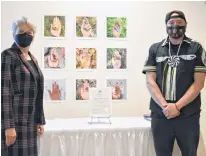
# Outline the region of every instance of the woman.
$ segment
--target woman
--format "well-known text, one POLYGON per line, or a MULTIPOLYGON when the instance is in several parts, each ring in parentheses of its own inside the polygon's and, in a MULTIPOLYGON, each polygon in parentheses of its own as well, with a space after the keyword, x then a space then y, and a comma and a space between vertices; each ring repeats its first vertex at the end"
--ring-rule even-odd
POLYGON ((1 55, 1 99, 2 97, 1 106, 1 133, 2 155, 5 156, 37 156, 37 135, 42 135, 44 131, 45 120, 44 116, 43 103, 43 81, 44 83, 43 75, 38 65, 36 60, 29 50, 30 45, 34 38, 35 34, 35 29, 32 23, 30 23, 24 16, 19 20, 15 21, 12 25, 13 35, 14 39, 14 43, 11 48, 4 50, 1 55))

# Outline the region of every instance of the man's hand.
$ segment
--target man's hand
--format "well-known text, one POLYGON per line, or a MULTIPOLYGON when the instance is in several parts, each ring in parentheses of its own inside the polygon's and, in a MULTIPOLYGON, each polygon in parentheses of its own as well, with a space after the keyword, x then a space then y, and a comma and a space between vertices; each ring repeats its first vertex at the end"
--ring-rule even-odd
POLYGON ((44 131, 44 125, 37 125, 37 132, 38 136, 39 136, 43 135, 44 131))
POLYGON ((6 145, 9 146, 15 143, 16 139, 16 135, 17 137, 15 128, 9 128, 5 130, 6 141, 6 145))
POLYGON ((167 105, 163 110, 164 115, 168 118, 166 119, 171 119, 177 117, 180 113, 175 104, 173 103, 171 103, 167 105))
POLYGON ((165 109, 168 105, 168 103, 164 103, 166 104, 162 104, 161 108, 162 106, 162 109, 165 109))
POLYGON ((186 92, 184 95, 176 104, 179 110, 180 110, 184 107, 189 104, 198 96, 200 92, 203 88, 205 83, 205 78, 206 74, 205 73, 201 73, 197 72, 194 75, 194 81, 192 85, 190 87, 186 92))

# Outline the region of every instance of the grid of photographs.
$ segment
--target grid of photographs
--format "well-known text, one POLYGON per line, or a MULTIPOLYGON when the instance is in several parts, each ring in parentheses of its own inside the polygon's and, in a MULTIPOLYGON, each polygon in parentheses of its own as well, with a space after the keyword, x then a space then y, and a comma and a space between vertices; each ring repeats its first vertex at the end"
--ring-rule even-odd
MULTIPOLYGON (((67 45, 64 46, 63 41, 67 39, 67 23, 72 21, 67 21, 67 16, 63 15, 43 15, 42 20, 43 27, 42 35, 45 39, 49 40, 53 40, 58 41, 53 45, 46 45, 42 47, 42 66, 43 70, 54 72, 54 75, 58 75, 58 71, 67 71, 68 63, 71 59, 70 54, 72 53, 67 51, 67 45)), ((105 60, 98 57, 98 49, 94 47, 88 47, 74 47, 74 56, 76 72, 82 71, 84 72, 98 70, 97 64, 99 60, 105 60)), ((92 40, 90 41, 97 39, 98 35, 98 17, 92 16, 76 16, 75 21, 75 34, 76 40, 83 40, 80 42, 84 42, 84 40, 92 40)), ((62 102, 66 100, 66 79, 60 78, 51 78, 49 79, 45 79, 44 88, 44 102, 62 102)), ((113 70, 122 71, 127 69, 127 47, 105 47, 105 56, 106 60, 105 65, 105 70, 111 71, 113 70)), ((127 39, 127 17, 105 17, 105 38, 110 40, 110 39, 118 41, 127 39)), ((127 79, 123 79, 106 79, 105 82, 106 82, 105 87, 112 87, 112 100, 118 101, 123 100, 127 100, 127 79)), ((85 101, 89 100, 89 88, 97 87, 98 79, 93 79, 76 79, 76 88, 75 101, 85 101)))

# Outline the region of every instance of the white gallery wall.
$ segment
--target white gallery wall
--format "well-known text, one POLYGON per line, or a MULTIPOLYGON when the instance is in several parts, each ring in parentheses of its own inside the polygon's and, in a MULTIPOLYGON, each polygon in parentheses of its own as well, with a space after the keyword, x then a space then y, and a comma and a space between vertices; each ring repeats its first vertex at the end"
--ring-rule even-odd
MULTIPOLYGON (((87 117, 89 113, 89 103, 76 100, 76 79, 92 78, 97 80, 97 87, 105 87, 107 78, 127 79, 127 100, 117 101, 113 101, 113 116, 138 116, 149 112, 149 101, 150 97, 145 84, 145 76, 141 72, 148 53, 150 45, 161 40, 166 37, 165 22, 165 16, 167 12, 176 9, 182 10, 185 14, 188 22, 187 35, 192 38, 200 42, 206 49, 206 4, 203 2, 111 2, 107 1, 103 2, 60 2, 2 2, 1 9, 1 51, 9 47, 13 42, 11 24, 14 19, 24 15, 37 26, 37 31, 34 42, 31 47, 31 51, 38 60, 40 66, 43 66, 43 53, 42 48, 46 46, 65 46, 67 58, 67 69, 63 71, 43 71, 46 78, 66 78, 66 101, 62 103, 46 103, 44 104, 46 118, 66 117, 64 118, 75 117, 87 117), (43 15, 66 15, 66 39, 62 40, 49 39, 45 39, 42 34, 43 30, 43 26, 42 19, 43 15), (97 38, 93 40, 80 40, 76 39, 75 28, 75 22, 76 16, 92 16, 97 17, 97 38), (76 71, 75 48, 79 47, 93 47, 97 49, 97 69, 93 71, 76 71), (127 17, 127 40, 114 40, 106 38, 106 16, 115 17, 127 17), (106 70, 106 48, 127 48, 127 69, 122 71, 116 71, 106 70)), ((202 92, 202 105, 201 130, 205 141, 206 139, 206 87, 202 92)))

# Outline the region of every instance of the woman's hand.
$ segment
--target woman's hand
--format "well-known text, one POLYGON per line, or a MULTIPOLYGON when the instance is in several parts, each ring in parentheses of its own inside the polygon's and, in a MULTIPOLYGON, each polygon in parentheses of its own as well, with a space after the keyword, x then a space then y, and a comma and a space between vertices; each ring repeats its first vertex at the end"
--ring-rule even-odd
POLYGON ((16 135, 17 137, 15 128, 9 128, 5 130, 6 141, 6 145, 9 146, 15 143, 16 139, 16 135))
POLYGON ((44 131, 44 125, 37 125, 37 132, 38 136, 39 136, 43 135, 44 131))

